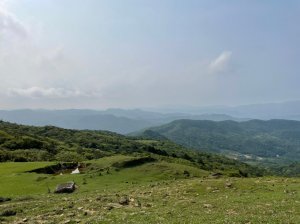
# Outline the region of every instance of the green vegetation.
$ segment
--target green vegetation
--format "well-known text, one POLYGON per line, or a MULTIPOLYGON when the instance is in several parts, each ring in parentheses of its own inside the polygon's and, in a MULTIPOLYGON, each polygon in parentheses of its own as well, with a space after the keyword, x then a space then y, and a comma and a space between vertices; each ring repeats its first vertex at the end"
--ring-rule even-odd
MULTIPOLYGON (((4 122, 0 122, 0 181, 0 223, 7 223, 192 223, 300 223, 300 200, 298 192, 300 181, 296 178, 268 177, 260 177, 269 174, 265 170, 222 156, 188 149, 162 138, 158 140, 128 137, 109 132, 97 131, 82 131, 70 130, 53 127, 35 127, 18 125, 4 122), (70 181, 75 182, 77 188, 73 194, 54 194, 56 186, 70 181), (80 174, 70 174, 79 163, 80 174)), ((290 174, 298 171, 298 163, 292 166, 277 168, 283 173, 290 174)))
POLYGON ((284 176, 289 176, 300 177, 300 162, 295 162, 288 165, 280 166, 273 166, 272 169, 276 172, 274 173, 278 173, 284 176))
POLYGON ((277 163, 287 163, 293 161, 299 161, 300 157, 300 121, 276 120, 263 121, 261 120, 253 120, 244 122, 226 121, 217 122, 211 121, 179 120, 162 126, 149 129, 138 135, 148 138, 156 139, 167 138, 181 145, 200 150, 212 152, 218 152, 243 161, 255 161, 260 164, 277 163))
POLYGON ((193 151, 168 141, 147 141, 136 138, 132 138, 105 131, 83 131, 64 129, 50 126, 42 127, 25 126, 4 122, 0 122, 1 137, 0 152, 0 161, 28 162, 39 161, 51 161, 78 162, 86 160, 98 159, 103 157, 117 154, 130 155, 137 153, 141 153, 145 155, 152 155, 164 160, 177 159, 181 159, 182 163, 186 162, 191 163, 196 167, 201 169, 218 172, 231 176, 259 176, 263 175, 265 171, 228 158, 207 153, 193 151))
POLYGON ((143 158, 140 154, 135 156, 118 155, 89 161, 90 165, 81 174, 73 175, 69 174, 57 175, 34 173, 29 173, 30 170, 55 164, 51 162, 40 162, 0 163, 0 196, 12 198, 11 201, 0 203, 0 223, 152 223, 300 223, 299 189, 300 183, 299 179, 266 177, 254 178, 246 178, 224 177, 218 178, 211 176, 209 172, 194 167, 192 163, 188 164, 183 164, 177 161, 171 162, 160 160, 150 161, 130 167, 122 166, 128 162, 143 158), (78 187, 74 193, 58 195, 53 193, 56 185, 73 180, 78 187))

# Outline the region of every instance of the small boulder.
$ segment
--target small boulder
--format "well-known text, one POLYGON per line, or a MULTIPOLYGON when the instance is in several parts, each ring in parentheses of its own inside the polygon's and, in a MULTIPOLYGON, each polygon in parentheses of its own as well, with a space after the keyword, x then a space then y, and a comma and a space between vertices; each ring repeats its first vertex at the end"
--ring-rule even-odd
POLYGON ((66 183, 60 184, 56 187, 55 193, 71 193, 75 191, 76 187, 74 182, 70 182, 66 183))
POLYGON ((226 182, 225 185, 226 188, 230 188, 234 185, 230 182, 226 182))
POLYGON ((210 204, 203 204, 203 207, 206 208, 213 208, 214 206, 210 204))
POLYGON ((119 201, 119 204, 122 205, 129 205, 130 200, 129 199, 127 196, 125 197, 121 197, 119 201))
POLYGON ((209 176, 212 178, 215 178, 216 179, 221 177, 222 175, 222 173, 216 172, 218 173, 213 173, 209 176))

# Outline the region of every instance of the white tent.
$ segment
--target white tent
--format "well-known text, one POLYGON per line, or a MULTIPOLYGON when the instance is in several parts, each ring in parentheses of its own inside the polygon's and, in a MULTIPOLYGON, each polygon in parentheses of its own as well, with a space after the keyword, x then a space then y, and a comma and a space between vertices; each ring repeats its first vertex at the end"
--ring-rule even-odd
POLYGON ((75 170, 70 173, 72 174, 80 174, 79 168, 76 168, 75 170))

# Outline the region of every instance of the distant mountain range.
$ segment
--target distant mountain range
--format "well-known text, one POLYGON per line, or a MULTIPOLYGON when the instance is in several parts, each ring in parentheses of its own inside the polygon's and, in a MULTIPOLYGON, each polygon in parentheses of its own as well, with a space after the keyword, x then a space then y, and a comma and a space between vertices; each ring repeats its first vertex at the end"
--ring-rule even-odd
POLYGON ((300 121, 282 120, 270 120, 266 121, 260 120, 252 120, 243 122, 227 121, 219 121, 219 122, 203 120, 177 120, 165 125, 148 129, 136 134, 138 136, 153 139, 168 139, 184 146, 200 150, 225 154, 236 159, 243 160, 262 161, 268 159, 273 162, 284 161, 300 161, 300 121))
POLYGON ((213 113, 220 114, 226 114, 232 116, 236 118, 247 118, 268 120, 271 119, 279 119, 296 120, 300 120, 300 101, 286 101, 288 102, 275 103, 255 104, 235 106, 221 106, 199 107, 182 107, 160 110, 168 113, 175 111, 184 113, 195 114, 209 114, 213 113))
POLYGON ((38 126, 51 125, 66 128, 84 130, 82 129, 97 130, 106 130, 123 134, 125 134, 133 132, 153 126, 161 125, 179 119, 208 120, 213 120, 217 121, 226 120, 244 120, 239 118, 235 118, 227 115, 219 114, 213 114, 193 115, 180 113, 171 113, 167 114, 138 110, 109 109, 105 111, 87 110, 13 110, 9 111, 5 110, 0 110, 0 120, 12 122, 20 124, 38 126))
POLYGON ((251 119, 281 119, 300 120, 300 101, 289 102, 268 104, 261 104, 241 106, 231 107, 219 107, 193 108, 179 108, 172 110, 163 110, 162 108, 156 112, 137 109, 128 110, 120 109, 110 109, 101 111, 95 110, 79 110, 75 109, 65 110, 30 110, 26 109, 22 110, 0 110, 0 120, 18 123, 20 124, 40 126, 47 125, 51 125, 66 128, 75 129, 106 130, 123 134, 127 134, 151 127, 166 124, 173 121, 181 119, 221 121, 229 120, 236 121, 247 121, 251 119))

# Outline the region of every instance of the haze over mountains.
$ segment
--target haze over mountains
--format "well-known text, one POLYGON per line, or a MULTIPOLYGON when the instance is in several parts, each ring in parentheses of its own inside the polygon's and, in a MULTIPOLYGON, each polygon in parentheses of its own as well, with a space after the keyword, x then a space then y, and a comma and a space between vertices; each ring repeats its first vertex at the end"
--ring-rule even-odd
POLYGON ((281 119, 296 120, 300 120, 300 101, 299 100, 295 101, 290 101, 275 103, 250 104, 245 105, 233 106, 219 106, 197 107, 180 107, 168 108, 163 111, 170 112, 175 111, 185 113, 198 114, 209 113, 226 114, 234 117, 241 118, 261 119, 265 120, 272 119, 281 119))
POLYGON ((205 114, 201 115, 181 114, 167 114, 151 112, 139 110, 110 109, 105 111, 87 110, 24 110, 0 111, 0 119, 5 121, 14 122, 20 124, 40 126, 47 125, 51 125, 64 128, 77 129, 104 130, 125 134, 141 130, 141 129, 164 124, 179 119, 210 120, 242 120, 227 115, 219 114, 205 114))
POLYGON ((0 119, 21 124, 39 126, 48 125, 52 125, 64 128, 79 129, 102 130, 106 130, 122 134, 126 134, 154 126, 166 124, 175 120, 184 119, 222 121, 226 120, 241 121, 246 121, 252 119, 285 119, 300 120, 300 101, 289 102, 268 104, 246 105, 244 106, 228 107, 185 108, 165 110, 161 109, 156 112, 137 109, 128 110, 122 109, 109 109, 101 111, 97 110, 77 110, 73 109, 67 110, 31 110, 27 109, 19 110, 0 110, 0 119))

